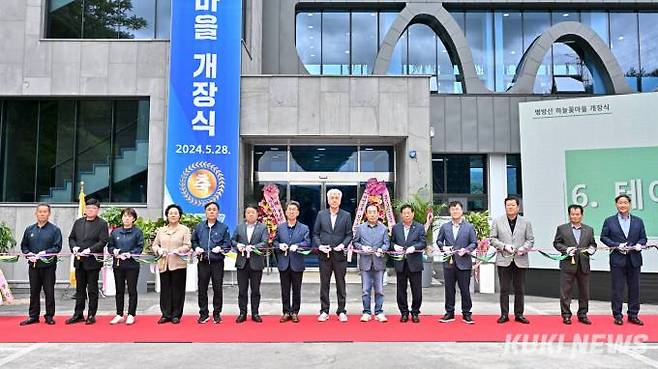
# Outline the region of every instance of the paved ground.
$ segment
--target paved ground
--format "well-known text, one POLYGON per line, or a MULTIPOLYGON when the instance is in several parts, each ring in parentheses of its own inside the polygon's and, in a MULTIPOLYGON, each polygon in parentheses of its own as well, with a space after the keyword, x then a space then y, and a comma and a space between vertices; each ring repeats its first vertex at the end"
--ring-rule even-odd
MULTIPOLYGON (((181 366, 245 368, 257 367, 268 368, 314 367, 319 368, 418 368, 422 367, 497 368, 526 368, 538 364, 547 368, 563 368, 570 365, 582 368, 658 368, 658 344, 649 344, 634 348, 620 348, 606 344, 586 347, 558 343, 527 345, 476 343, 307 343, 303 344, 34 344, 0 344, 0 368, 82 368, 99 367, 112 368, 139 367, 177 368, 181 366)), ((302 293, 302 314, 316 314, 319 307, 319 286, 310 272, 302 293)), ((278 283, 264 283, 262 291, 261 314, 280 314, 280 293, 278 283)), ((439 314, 443 312, 443 287, 437 284, 423 290, 423 314, 439 314)), ((556 299, 527 296, 526 301, 526 314, 559 314, 559 304, 556 299)), ((498 314, 498 296, 477 294, 473 296, 475 314, 498 314)), ((15 289, 16 305, 0 306, 0 315, 25 315, 27 310, 27 291, 15 289)), ((348 283, 348 311, 354 320, 361 313, 360 283, 348 283)), ((152 291, 139 297, 139 314, 159 315, 158 295, 152 291)), ((237 314, 237 286, 224 286, 224 315, 237 314)), ((385 287, 385 309, 389 317, 396 318, 394 283, 385 287)), ((58 290, 57 314, 66 316, 72 313, 73 300, 58 290)), ((610 304, 605 301, 591 301, 591 314, 609 314, 610 304)), ((99 314, 114 314, 114 299, 109 297, 100 300, 99 314)), ((196 293, 188 293, 185 308, 185 314, 197 314, 196 293)), ((658 305, 642 305, 642 314, 658 314, 658 305)), ((265 282, 276 282, 278 277, 274 274, 265 277, 265 282)), ((335 307, 335 291, 332 286, 332 308, 335 307)), ((347 281, 358 282, 358 276, 351 275, 347 281)))

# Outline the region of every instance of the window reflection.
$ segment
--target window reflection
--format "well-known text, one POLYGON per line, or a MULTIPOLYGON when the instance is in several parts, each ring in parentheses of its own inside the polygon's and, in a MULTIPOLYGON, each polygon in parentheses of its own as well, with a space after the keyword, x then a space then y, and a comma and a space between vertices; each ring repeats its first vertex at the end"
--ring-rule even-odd
POLYGON ((393 159, 394 161, 393 147, 377 146, 362 146, 360 149, 360 172, 393 172, 394 168, 393 159))
POLYGON ((290 163, 290 172, 357 172, 357 146, 291 146, 290 151, 291 158, 290 163))
POLYGON ((354 75, 363 75, 372 74, 375 61, 378 49, 377 38, 377 12, 363 13, 356 12, 352 13, 351 30, 352 40, 351 51, 352 59, 351 63, 352 67, 351 72, 354 75))
POLYGON ((350 63, 350 40, 349 13, 343 13, 323 12, 322 17, 322 74, 329 75, 348 75, 350 63))
POLYGON ((287 172, 287 146, 254 146, 254 171, 271 172, 287 172))
POLYGON ((490 90, 494 90, 494 66, 493 14, 490 12, 472 11, 474 12, 467 12, 465 17, 466 37, 472 52, 476 70, 478 76, 490 90))
POLYGON ((496 61, 496 91, 505 91, 511 86, 520 60, 523 54, 523 43, 522 20, 521 12, 516 11, 501 11, 494 14, 495 21, 496 61))
POLYGON ((637 78, 639 74, 639 64, 638 57, 639 53, 637 39, 638 41, 637 26, 637 13, 624 13, 610 12, 610 46, 627 80, 634 91, 638 90, 637 78))
POLYGON ((658 91, 658 13, 639 13, 640 40, 640 58, 642 70, 641 87, 642 91, 658 91))
POLYGON ((322 73, 321 68, 321 17, 320 13, 298 13, 296 24, 296 45, 301 60, 310 74, 318 75, 322 73))

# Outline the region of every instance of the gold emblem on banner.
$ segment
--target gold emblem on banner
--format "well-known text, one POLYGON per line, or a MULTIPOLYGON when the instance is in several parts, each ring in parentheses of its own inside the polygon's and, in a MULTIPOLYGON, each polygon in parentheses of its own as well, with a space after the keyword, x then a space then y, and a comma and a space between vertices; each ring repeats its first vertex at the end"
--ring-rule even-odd
POLYGON ((190 164, 183 172, 179 181, 179 188, 183 196, 189 203, 197 206, 201 206, 207 202, 216 201, 222 196, 225 186, 224 176, 220 169, 215 165, 206 161, 201 161, 190 164))

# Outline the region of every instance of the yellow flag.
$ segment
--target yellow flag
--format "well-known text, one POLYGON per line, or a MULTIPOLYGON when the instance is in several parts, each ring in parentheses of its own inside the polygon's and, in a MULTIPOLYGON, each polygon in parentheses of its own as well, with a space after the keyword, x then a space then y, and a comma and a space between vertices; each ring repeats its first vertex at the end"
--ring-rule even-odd
MULTIPOLYGON (((80 218, 84 216, 86 207, 84 189, 84 182, 80 182, 80 190, 78 198, 79 200, 79 204, 77 218, 80 218)), ((74 287, 76 286, 76 281, 74 263, 74 259, 72 256, 70 259, 70 264, 69 281, 71 286, 74 287)))

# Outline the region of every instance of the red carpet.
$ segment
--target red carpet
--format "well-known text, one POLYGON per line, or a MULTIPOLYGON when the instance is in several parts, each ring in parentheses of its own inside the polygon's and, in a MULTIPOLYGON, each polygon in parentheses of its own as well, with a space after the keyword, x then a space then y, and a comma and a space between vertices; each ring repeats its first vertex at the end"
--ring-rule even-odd
POLYGON ((622 326, 615 326, 610 316, 589 316, 594 325, 588 326, 575 322, 570 326, 563 325, 559 316, 527 316, 531 324, 525 325, 511 321, 502 325, 496 323, 497 316, 474 316, 475 325, 468 325, 459 320, 445 324, 438 323, 439 316, 421 316, 420 324, 400 323, 397 315, 390 315, 387 324, 374 321, 360 323, 358 315, 351 315, 349 323, 340 323, 334 315, 328 322, 318 323, 315 316, 302 316, 300 323, 278 323, 279 316, 263 316, 264 322, 259 324, 250 320, 239 325, 234 322, 234 316, 224 316, 220 326, 209 322, 204 325, 196 324, 196 316, 185 316, 179 325, 166 324, 157 325, 158 316, 138 316, 134 326, 121 325, 113 326, 109 325, 110 316, 97 317, 98 322, 92 326, 77 324, 70 326, 64 324, 66 317, 56 317, 57 324, 51 327, 43 323, 22 327, 18 324, 25 317, 0 317, 0 342, 24 343, 39 342, 79 342, 100 343, 123 342, 215 342, 219 343, 272 342, 504 342, 508 339, 525 340, 531 342, 558 340, 565 342, 591 340, 593 335, 597 335, 599 342, 643 334, 643 342, 658 342, 658 315, 642 315, 645 326, 641 327, 626 323, 622 326))

